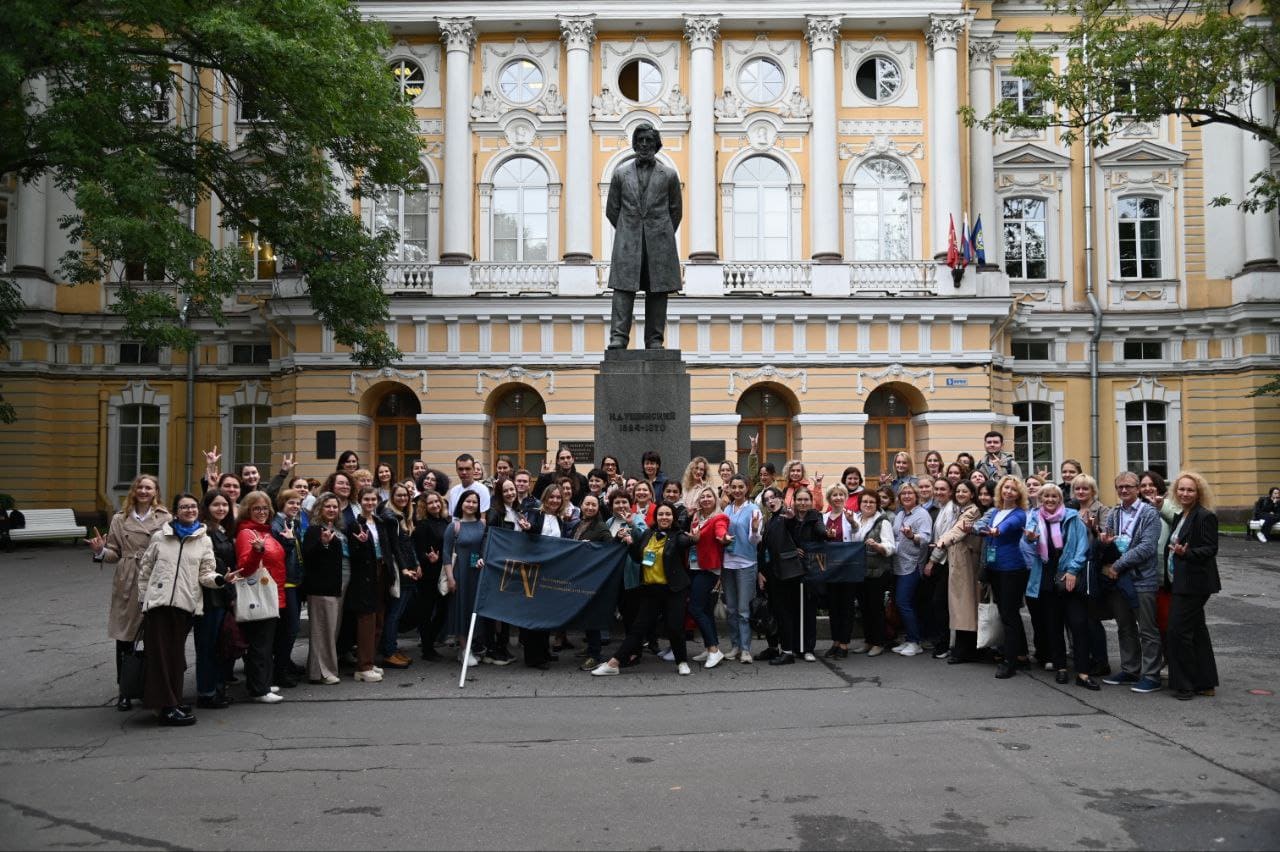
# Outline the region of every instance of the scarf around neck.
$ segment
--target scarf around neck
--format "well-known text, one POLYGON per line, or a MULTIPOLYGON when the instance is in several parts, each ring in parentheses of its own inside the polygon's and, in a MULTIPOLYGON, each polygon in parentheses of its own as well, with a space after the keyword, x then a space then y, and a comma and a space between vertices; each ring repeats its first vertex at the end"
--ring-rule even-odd
POLYGON ((185 524, 175 519, 172 523, 173 530, 180 540, 184 539, 193 534, 202 526, 199 521, 189 524, 185 524))
MULTIPOLYGON (((1043 507, 1038 510, 1042 525, 1048 535, 1052 535, 1054 548, 1060 550, 1063 546, 1062 523, 1065 513, 1065 504, 1061 504, 1053 514, 1047 514, 1043 507)), ((1047 562, 1049 558, 1048 538, 1043 534, 1037 539, 1037 551, 1042 561, 1047 562)))

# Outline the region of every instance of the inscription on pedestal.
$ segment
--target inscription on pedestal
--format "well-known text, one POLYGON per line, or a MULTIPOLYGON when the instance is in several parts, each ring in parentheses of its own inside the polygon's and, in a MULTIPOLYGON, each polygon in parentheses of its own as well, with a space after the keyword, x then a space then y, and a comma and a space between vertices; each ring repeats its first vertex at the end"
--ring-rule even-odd
POLYGON ((690 457, 690 379, 678 350, 612 350, 607 352, 595 382, 595 444, 597 456, 616 455, 627 475, 642 475, 641 456, 646 450, 655 450, 662 456, 664 470, 668 476, 679 475, 690 457))

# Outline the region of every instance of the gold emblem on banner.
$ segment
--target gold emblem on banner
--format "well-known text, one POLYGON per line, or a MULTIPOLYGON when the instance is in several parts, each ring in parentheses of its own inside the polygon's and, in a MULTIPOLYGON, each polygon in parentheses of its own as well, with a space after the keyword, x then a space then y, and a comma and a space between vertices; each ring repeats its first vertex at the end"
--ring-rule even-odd
POLYGON ((533 598, 537 590, 539 576, 541 567, 541 563, 530 563, 514 560, 504 560, 499 587, 500 592, 507 592, 510 585, 515 592, 517 581, 526 598, 533 598))

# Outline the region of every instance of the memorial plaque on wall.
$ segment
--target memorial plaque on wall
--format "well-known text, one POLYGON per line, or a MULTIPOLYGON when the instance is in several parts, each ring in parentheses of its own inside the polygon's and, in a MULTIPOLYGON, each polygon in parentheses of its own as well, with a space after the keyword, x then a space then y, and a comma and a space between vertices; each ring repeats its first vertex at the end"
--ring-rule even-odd
POLYGON ((575 464, 589 464, 594 465, 595 461, 594 455, 595 449, 595 441, 564 441, 560 443, 562 447, 570 450, 574 458, 575 464))
POLYGON ((719 463, 727 458, 725 441, 705 440, 691 441, 691 458, 700 456, 707 459, 711 468, 715 468, 719 463))
POLYGON ((316 433, 316 455, 317 459, 332 459, 336 458, 336 430, 318 430, 316 433))

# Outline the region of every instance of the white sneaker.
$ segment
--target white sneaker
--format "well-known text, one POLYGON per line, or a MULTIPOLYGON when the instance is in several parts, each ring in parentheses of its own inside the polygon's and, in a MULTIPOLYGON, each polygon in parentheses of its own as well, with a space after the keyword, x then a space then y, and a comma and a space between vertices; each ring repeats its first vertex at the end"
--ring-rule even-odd
POLYGON ((273 685, 269 687, 270 693, 273 694, 281 694, 281 687, 273 685))
POLYGON ((803 657, 804 661, 809 662, 816 662, 816 658, 814 654, 810 652, 804 652, 803 657))
POLYGON ((751 653, 748 651, 742 651, 738 658, 741 664, 753 664, 753 659, 751 653))
POLYGON ((590 672, 592 676, 611 676, 620 674, 620 667, 616 667, 610 666, 608 662, 603 662, 590 672))
POLYGON ((269 693, 259 696, 254 696, 251 700, 258 703, 271 704, 280 702, 284 700, 283 696, 274 692, 267 692, 269 693))
POLYGON ((710 654, 709 652, 704 650, 704 651, 690 658, 691 662, 705 662, 709 658, 710 654))
POLYGON ((375 665, 372 667, 372 671, 373 671, 380 675, 380 676, 385 674, 384 669, 375 665))
POLYGON ((903 642, 895 646, 890 650, 895 653, 900 653, 911 643, 907 642, 903 642))
POLYGON ((339 677, 332 675, 326 675, 323 679, 323 683, 326 685, 333 685, 337 684, 341 682, 339 677))
POLYGON ((705 668, 710 669, 715 667, 727 657, 721 652, 717 651, 709 654, 705 662, 705 668))
POLYGON ((357 671, 354 675, 354 679, 359 682, 377 683, 383 681, 383 675, 375 669, 367 671, 357 671))
POLYGON ((724 652, 724 658, 727 660, 737 660, 742 652, 742 650, 736 646, 731 648, 728 652, 724 652))
POLYGON ((912 656, 917 655, 923 652, 923 648, 917 643, 911 642, 913 643, 907 643, 905 647, 899 652, 902 656, 912 656))
POLYGON ((673 650, 669 648, 659 654, 660 659, 669 662, 674 662, 675 659, 673 650))
POLYGON ((1255 534, 1257 538, 1260 542, 1265 544, 1268 540, 1265 533, 1259 529, 1255 534))
POLYGON ((870 650, 871 646, 865 643, 864 643, 859 646, 849 648, 850 653, 857 654, 862 654, 866 653, 870 650))
POLYGON ((467 653, 467 667, 473 667, 478 666, 480 663, 477 657, 472 653, 467 653))
POLYGON ((1051 662, 1046 662, 1043 667, 1045 671, 1054 671, 1056 666, 1051 662))
POLYGON ((687 662, 682 662, 677 665, 677 673, 682 676, 691 675, 691 669, 687 662))

